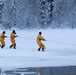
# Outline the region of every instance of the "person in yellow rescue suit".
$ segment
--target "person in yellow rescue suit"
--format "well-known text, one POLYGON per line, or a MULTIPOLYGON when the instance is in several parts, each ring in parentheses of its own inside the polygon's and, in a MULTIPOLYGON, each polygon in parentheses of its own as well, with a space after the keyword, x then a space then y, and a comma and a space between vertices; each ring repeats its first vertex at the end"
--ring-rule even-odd
POLYGON ((5 36, 5 32, 4 30, 0 36, 1 47, 2 49, 5 45, 5 41, 3 40, 8 36, 5 36))
POLYGON ((42 44, 41 40, 46 41, 41 35, 42 35, 42 31, 41 33, 40 31, 37 37, 37 43, 39 46, 38 51, 40 51, 41 47, 43 52, 45 48, 44 44, 42 44))
POLYGON ((12 48, 16 49, 16 45, 15 38, 19 36, 15 35, 16 34, 15 30, 13 30, 10 36, 10 40, 12 44, 11 43, 10 48, 14 47, 12 48))

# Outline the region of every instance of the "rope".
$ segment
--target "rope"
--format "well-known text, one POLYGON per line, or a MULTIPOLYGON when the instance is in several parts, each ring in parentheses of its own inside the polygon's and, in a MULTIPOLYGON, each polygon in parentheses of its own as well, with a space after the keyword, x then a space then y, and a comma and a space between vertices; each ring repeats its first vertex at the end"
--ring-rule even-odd
MULTIPOLYGON (((74 46, 76 46, 76 44, 73 44, 61 42, 49 40, 45 40, 48 42, 50 42, 62 44, 74 46)), ((24 38, 26 37, 18 36, 24 39, 35 40, 37 39, 28 38, 24 38)))
POLYGON ((47 40, 48 42, 52 42, 62 44, 74 46, 76 46, 76 44, 73 44, 61 42, 55 41, 47 40))
POLYGON ((19 36, 20 38, 32 40, 36 40, 37 39, 28 38, 24 38, 26 37, 19 36))

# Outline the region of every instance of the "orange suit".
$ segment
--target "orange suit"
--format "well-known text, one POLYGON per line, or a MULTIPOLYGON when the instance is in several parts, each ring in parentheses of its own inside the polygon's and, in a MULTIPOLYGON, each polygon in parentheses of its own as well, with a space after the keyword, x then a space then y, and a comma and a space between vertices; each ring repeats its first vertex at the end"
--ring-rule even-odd
POLYGON ((16 46, 15 39, 15 34, 13 33, 11 33, 10 38, 10 40, 13 46, 15 47, 16 46))
POLYGON ((44 38, 39 34, 38 33, 37 39, 37 43, 39 46, 39 48, 44 48, 46 47, 42 44, 41 40, 44 40, 44 38))
POLYGON ((0 41, 3 47, 4 45, 5 47, 5 40, 4 42, 5 36, 6 35, 2 33, 0 36, 0 41))

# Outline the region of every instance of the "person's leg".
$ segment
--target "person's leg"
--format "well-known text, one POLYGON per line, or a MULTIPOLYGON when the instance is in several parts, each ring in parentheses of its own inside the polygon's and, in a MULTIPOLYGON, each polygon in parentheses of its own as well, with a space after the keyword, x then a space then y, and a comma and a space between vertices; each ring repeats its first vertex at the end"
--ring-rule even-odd
POLYGON ((5 45, 5 43, 3 39, 1 42, 2 46, 1 47, 2 49, 5 45))
POLYGON ((11 41, 12 45, 11 43, 10 48, 12 48, 14 44, 13 40, 11 38, 11 41))
POLYGON ((45 44, 41 44, 42 51, 44 51, 45 46, 43 45, 45 44))
POLYGON ((42 48, 42 51, 44 51, 44 48, 42 48))
POLYGON ((41 44, 39 42, 37 43, 39 47, 38 50, 39 52, 41 48, 41 44))
POLYGON ((16 49, 16 44, 15 42, 13 48, 16 49))
POLYGON ((0 47, 3 48, 5 46, 3 45, 0 47))
POLYGON ((41 47, 40 48, 39 46, 38 51, 40 51, 41 47))
POLYGON ((14 39, 12 40, 11 41, 12 45, 11 45, 15 50, 16 48, 16 44, 14 39))
POLYGON ((10 47, 11 49, 13 45, 10 45, 10 47))

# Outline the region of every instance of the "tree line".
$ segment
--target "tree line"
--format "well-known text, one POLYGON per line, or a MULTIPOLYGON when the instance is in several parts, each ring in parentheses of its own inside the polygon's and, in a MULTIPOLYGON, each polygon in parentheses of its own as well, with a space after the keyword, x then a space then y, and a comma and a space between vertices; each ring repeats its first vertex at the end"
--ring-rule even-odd
POLYGON ((76 1, 74 0, 0 0, 0 28, 3 29, 1 28, 8 29, 14 28, 23 29, 36 29, 43 28, 41 29, 52 28, 52 29, 59 28, 76 28, 76 16, 75 18, 76 14, 76 1))

